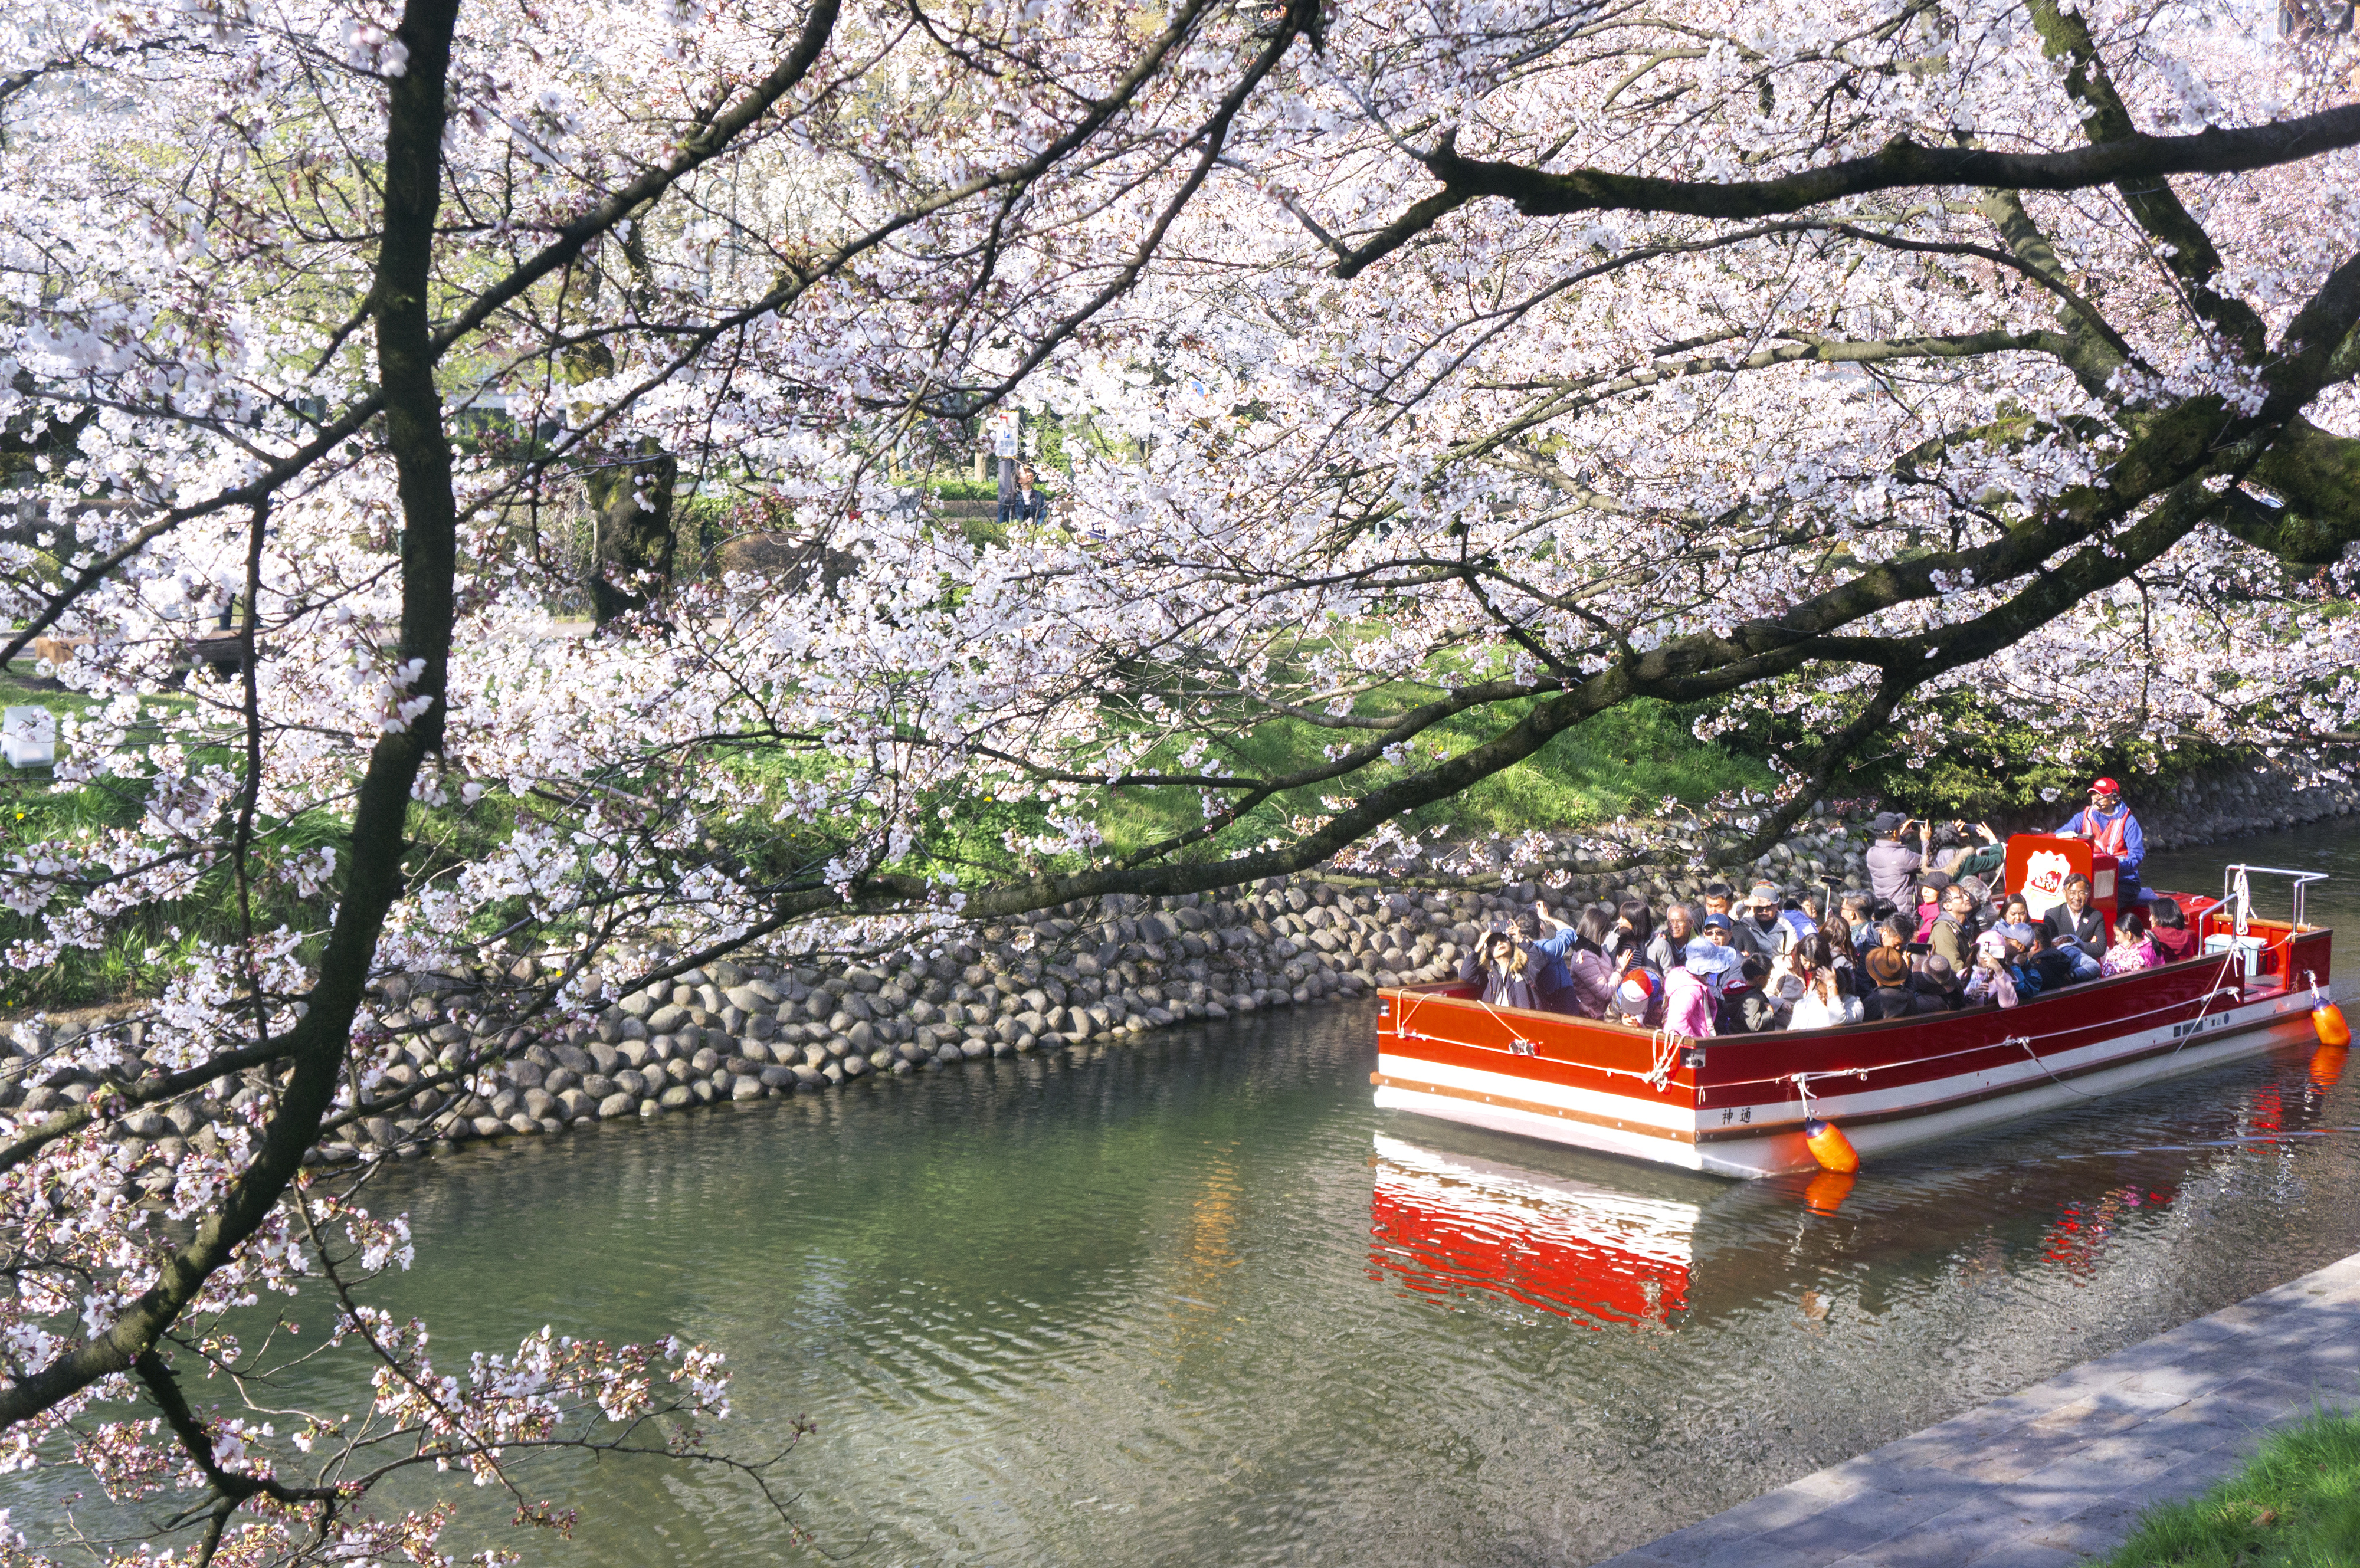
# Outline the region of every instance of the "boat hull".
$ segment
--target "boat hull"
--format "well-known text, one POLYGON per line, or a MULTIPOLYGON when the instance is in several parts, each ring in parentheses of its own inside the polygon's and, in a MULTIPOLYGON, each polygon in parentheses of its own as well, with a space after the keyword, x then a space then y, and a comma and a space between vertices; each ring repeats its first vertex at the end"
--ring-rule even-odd
POLYGON ((1814 1169, 1802 1129, 1813 1116, 1835 1123, 1865 1158, 2088 1102, 2311 1039, 2310 981, 2327 978, 2328 932, 2288 930, 2248 974, 2232 955, 2219 955, 2064 989, 2012 1010, 1992 1007, 1825 1030, 1729 1037, 1695 1042, 1589 1020, 1484 1006, 1450 985, 1389 991, 1382 998, 1374 1103, 1385 1108, 1716 1175, 1752 1179, 1814 1169))

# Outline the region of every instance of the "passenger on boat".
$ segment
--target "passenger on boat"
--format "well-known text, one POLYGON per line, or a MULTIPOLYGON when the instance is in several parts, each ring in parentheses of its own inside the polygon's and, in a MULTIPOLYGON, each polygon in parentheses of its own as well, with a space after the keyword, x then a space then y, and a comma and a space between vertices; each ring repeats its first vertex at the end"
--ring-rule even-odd
POLYGON ((1627 934, 1632 946, 1643 951, 1647 947, 1655 932, 1655 918, 1649 905, 1643 899, 1626 898, 1618 906, 1616 925, 1619 931, 1627 934))
POLYGON ((1777 1001, 1764 988, 1770 964, 1757 954, 1747 954, 1742 958, 1739 973, 1723 989, 1716 1013, 1716 1032, 1726 1035, 1763 1032, 1778 1028, 1779 1011, 1777 1001))
POLYGON ((2045 985, 2049 986, 2098 977, 2106 944, 2103 915, 2090 903, 2091 888, 2089 878, 2077 873, 2068 877, 2061 887, 2063 902, 2050 909, 2041 920, 2043 942, 2038 962, 2045 985))
POLYGON ((1793 930, 1781 920, 1779 890, 1766 881, 1755 884, 1747 897, 1743 919, 1737 922, 1738 946, 1763 959, 1765 964, 1784 953, 1794 939, 1793 930))
POLYGON ((1815 969, 1803 996, 1795 1003, 1786 1025, 1789 1029, 1824 1029, 1861 1022, 1863 1017, 1862 999, 1852 992, 1841 972, 1831 964, 1815 969))
POLYGON ((1480 985, 1478 999, 1485 1005, 1533 1008, 1539 1005, 1525 974, 1529 955, 1521 950, 1513 933, 1496 931, 1486 934, 1460 962, 1460 982, 1480 985))
POLYGON ((2142 907, 2126 909, 2114 922, 2114 939, 2101 962, 2102 974, 2111 975, 2160 966, 2164 960, 2150 935, 2147 917, 2142 907))
POLYGON ((1892 950, 1907 964, 1907 947, 1912 933, 1903 916, 1896 915, 1870 923, 1856 949, 1853 976, 1855 992, 1864 999, 1877 988, 1867 966, 1867 958, 1879 950, 1892 950))
POLYGON ((1581 1016, 1602 1019, 1606 1016, 1621 965, 1615 954, 1622 948, 1612 908, 1594 902, 1583 908, 1576 924, 1577 944, 1568 960, 1581 1016))
POLYGON ((1942 1004, 1911 985, 1912 972, 1904 951, 1897 945, 1883 945, 1866 954, 1865 966, 1873 989, 1863 1000, 1863 1015, 1870 1020, 1913 1017, 1939 1010, 1942 1004))
POLYGON ((1936 868, 1957 879, 1986 876, 2005 866, 2005 844, 1986 823, 1960 822, 1948 824, 1946 835, 1950 843, 1941 846, 1934 860, 1936 868), (1967 842, 1970 832, 1980 836, 1981 844, 1967 842))
POLYGON ((1964 889, 1970 897, 1972 909, 1975 915, 1977 931, 1986 928, 1998 918, 1999 911, 1991 888, 1981 877, 1970 876, 1960 878, 1957 885, 1964 889))
POLYGON ((1634 959, 1622 970, 1607 1012, 1609 1019, 1639 1028, 1654 1029, 1661 1026, 1666 1012, 1666 986, 1664 975, 1643 959, 1634 959))
POLYGON ((1692 907, 1683 902, 1674 902, 1667 906, 1662 929, 1650 936, 1644 948, 1647 962, 1666 976, 1684 960, 1688 945, 1699 933, 1697 914, 1692 907))
POLYGON ((2163 896, 2144 906, 2154 923, 2149 934, 2165 964, 2175 963, 2192 955, 2196 945, 2195 934, 2187 929, 2184 911, 2175 899, 2163 896))
POLYGON ((2004 1007, 2016 1007, 2021 999, 2016 984, 2018 970, 2009 961, 2010 948, 2018 946, 1994 930, 1984 933, 1977 941, 1974 964, 1965 982, 1963 996, 1969 1005, 1991 1002, 2004 1007))
POLYGON ((2088 807, 2072 817, 2057 832, 2059 836, 2088 838, 2096 851, 2114 855, 2118 863, 2115 886, 2116 909, 2128 909, 2140 900, 2139 867, 2143 862, 2145 847, 2143 830, 2121 798, 2120 786, 2110 778, 2100 778, 2092 784, 2088 807))
POLYGON ((1915 988, 1924 995, 1934 998, 1943 1010, 1958 1010, 1965 1006, 1964 984, 1959 974, 1960 965, 1955 965, 1939 952, 1928 954, 1917 976, 1915 988))
POLYGON ((1990 929, 2029 952, 2038 947, 2042 939, 2042 931, 2031 921, 2027 899, 2020 895, 2011 895, 2004 901, 2000 919, 1990 929))
POLYGON ((1536 900, 1531 911, 1517 918, 1533 955, 1526 967, 1543 1010, 1601 1019, 1611 990, 1611 966, 1600 944, 1611 927, 1595 904, 1583 910, 1579 925, 1568 925, 1550 914, 1545 904, 1536 900))
POLYGON ((1854 933, 1850 921, 1839 913, 1828 916, 1816 934, 1815 953, 1828 955, 1822 962, 1849 964, 1854 953, 1854 933))
POLYGON ((1734 973, 1740 958, 1730 948, 1707 935, 1693 939, 1680 965, 1666 975, 1666 1014, 1663 1027, 1668 1031, 1696 1039, 1713 1035, 1716 1007, 1723 985, 1734 973))
POLYGON ((1871 894, 1847 893, 1841 902, 1841 919, 1848 932, 1848 939, 1855 959, 1874 939, 1872 930, 1875 919, 1874 909, 1875 901, 1871 894))
POLYGON ((2038 962, 2036 952, 2009 940, 2005 944, 2005 957, 2019 997, 2027 998, 2039 995, 2049 987, 2038 962))
POLYGON ((1928 872, 1919 878, 1920 884, 1916 909, 1917 921, 1915 941, 1921 945, 1929 942, 1933 925, 1940 918, 1942 900, 1951 884, 1950 878, 1939 872, 1928 872))
POLYGON ((1778 920, 1787 927, 1797 940, 1806 939, 1817 930, 1822 917, 1822 906, 1819 898, 1807 887, 1793 893, 1782 892, 1779 900, 1778 920))
POLYGON ((1775 1028, 1786 1028, 1791 1009, 1808 993, 1818 968, 1815 935, 1797 944, 1770 962, 1760 986, 1770 1000, 1775 1012, 1775 1028))
POLYGON ((1899 906, 1907 895, 1914 877, 1925 864, 1930 841, 1930 825, 1890 813, 1882 813, 1872 822, 1875 840, 1865 852, 1864 860, 1873 891, 1879 898, 1899 906), (1910 827, 1918 827, 1918 847, 1913 850, 1901 842, 1910 827))
POLYGON ((1941 957, 1955 973, 1968 968, 1979 922, 1975 910, 1980 900, 1973 898, 1962 885, 1954 885, 1942 892, 1939 914, 1933 923, 1928 938, 1932 953, 1941 957))

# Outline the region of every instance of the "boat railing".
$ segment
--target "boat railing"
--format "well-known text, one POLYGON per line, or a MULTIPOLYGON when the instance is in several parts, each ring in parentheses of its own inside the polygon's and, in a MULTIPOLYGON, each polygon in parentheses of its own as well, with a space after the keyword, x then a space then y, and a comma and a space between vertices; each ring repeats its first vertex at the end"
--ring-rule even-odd
POLYGON ((2296 932, 2304 930, 2307 924, 2305 917, 2307 887, 2311 884, 2330 879, 2329 874, 2239 863, 2225 866, 2220 909, 2234 908, 2235 931, 2242 935, 2252 915, 2251 876, 2285 877, 2291 879, 2291 926, 2296 932))

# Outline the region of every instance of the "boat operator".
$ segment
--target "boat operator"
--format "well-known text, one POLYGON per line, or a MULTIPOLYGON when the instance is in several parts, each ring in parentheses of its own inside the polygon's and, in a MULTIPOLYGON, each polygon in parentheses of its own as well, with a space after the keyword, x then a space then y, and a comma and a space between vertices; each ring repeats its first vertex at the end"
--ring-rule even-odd
POLYGON ((2121 797, 2120 786, 2112 778, 2100 777, 2091 785, 2090 804, 2058 830, 2058 836, 2089 838, 2094 850, 2114 856, 2118 863, 2115 885, 2116 910, 2130 909, 2142 897, 2138 871, 2145 854, 2144 831, 2121 797))

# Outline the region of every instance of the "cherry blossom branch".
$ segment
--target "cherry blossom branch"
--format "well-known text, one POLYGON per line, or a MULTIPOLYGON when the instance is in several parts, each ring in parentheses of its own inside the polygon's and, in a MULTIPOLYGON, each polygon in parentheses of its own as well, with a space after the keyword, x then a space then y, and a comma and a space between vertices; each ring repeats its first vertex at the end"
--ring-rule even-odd
POLYGON ((1931 186, 1997 187, 2022 190, 2068 191, 2185 173, 2231 173, 2274 167, 2360 144, 2360 103, 2270 124, 2166 137, 2137 133, 2072 152, 2008 153, 1965 147, 1929 147, 1897 136, 1877 153, 1764 180, 1690 181, 1590 169, 1553 173, 1513 163, 1468 159, 1457 153, 1455 126, 1421 160, 1445 189, 1417 202, 1333 270, 1348 279, 1426 230, 1450 211, 1483 196, 1509 199, 1524 216, 1549 216, 1597 211, 1629 211, 1746 220, 1887 190, 1931 186))

